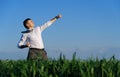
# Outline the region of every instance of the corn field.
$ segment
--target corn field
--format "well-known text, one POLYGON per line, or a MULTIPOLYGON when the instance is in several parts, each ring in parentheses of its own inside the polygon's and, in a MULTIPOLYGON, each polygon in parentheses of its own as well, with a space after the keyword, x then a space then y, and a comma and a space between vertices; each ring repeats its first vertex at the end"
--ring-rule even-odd
POLYGON ((92 58, 85 60, 77 59, 75 58, 75 54, 73 54, 73 56, 72 60, 67 60, 64 55, 60 55, 59 59, 55 60, 57 59, 48 59, 47 61, 39 60, 30 61, 24 60, 0 60, 0 77, 120 77, 120 61, 116 59, 115 58, 114 56, 109 59, 104 59, 106 58, 101 59, 95 58, 97 59, 92 59, 92 58))

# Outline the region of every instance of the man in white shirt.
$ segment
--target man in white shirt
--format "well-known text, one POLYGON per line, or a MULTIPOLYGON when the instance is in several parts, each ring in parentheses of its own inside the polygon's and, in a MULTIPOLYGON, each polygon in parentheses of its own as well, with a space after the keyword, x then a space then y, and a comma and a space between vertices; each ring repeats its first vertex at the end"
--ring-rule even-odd
POLYGON ((62 17, 63 16, 59 15, 56 16, 49 21, 40 26, 34 28, 34 22, 29 18, 25 19, 23 22, 24 27, 28 30, 21 32, 23 33, 21 38, 18 44, 18 47, 22 49, 23 48, 29 47, 29 52, 27 58, 27 60, 42 59, 46 60, 47 58, 47 54, 45 50, 44 51, 44 46, 41 34, 44 30, 48 27, 58 19, 62 17))

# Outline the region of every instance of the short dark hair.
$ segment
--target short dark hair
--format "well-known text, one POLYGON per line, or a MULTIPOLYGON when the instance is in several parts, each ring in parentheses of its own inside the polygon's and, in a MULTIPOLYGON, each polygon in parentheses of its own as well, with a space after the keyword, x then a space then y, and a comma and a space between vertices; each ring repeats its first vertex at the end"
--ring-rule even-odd
POLYGON ((29 28, 26 26, 26 22, 27 24, 28 20, 31 20, 31 18, 26 18, 23 22, 24 27, 27 29, 29 28))

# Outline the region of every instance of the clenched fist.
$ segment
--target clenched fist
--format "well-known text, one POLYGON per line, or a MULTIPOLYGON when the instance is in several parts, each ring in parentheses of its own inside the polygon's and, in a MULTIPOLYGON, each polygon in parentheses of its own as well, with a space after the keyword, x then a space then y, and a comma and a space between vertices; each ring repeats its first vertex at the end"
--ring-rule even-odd
POLYGON ((60 18, 63 16, 60 14, 59 14, 55 17, 60 18))

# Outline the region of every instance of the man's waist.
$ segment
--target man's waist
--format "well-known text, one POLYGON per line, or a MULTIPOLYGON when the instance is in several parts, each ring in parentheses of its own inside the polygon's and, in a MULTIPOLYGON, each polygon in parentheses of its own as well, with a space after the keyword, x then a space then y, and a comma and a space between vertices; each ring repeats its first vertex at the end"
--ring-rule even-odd
POLYGON ((31 50, 46 50, 43 48, 39 49, 41 48, 28 48, 31 50))

